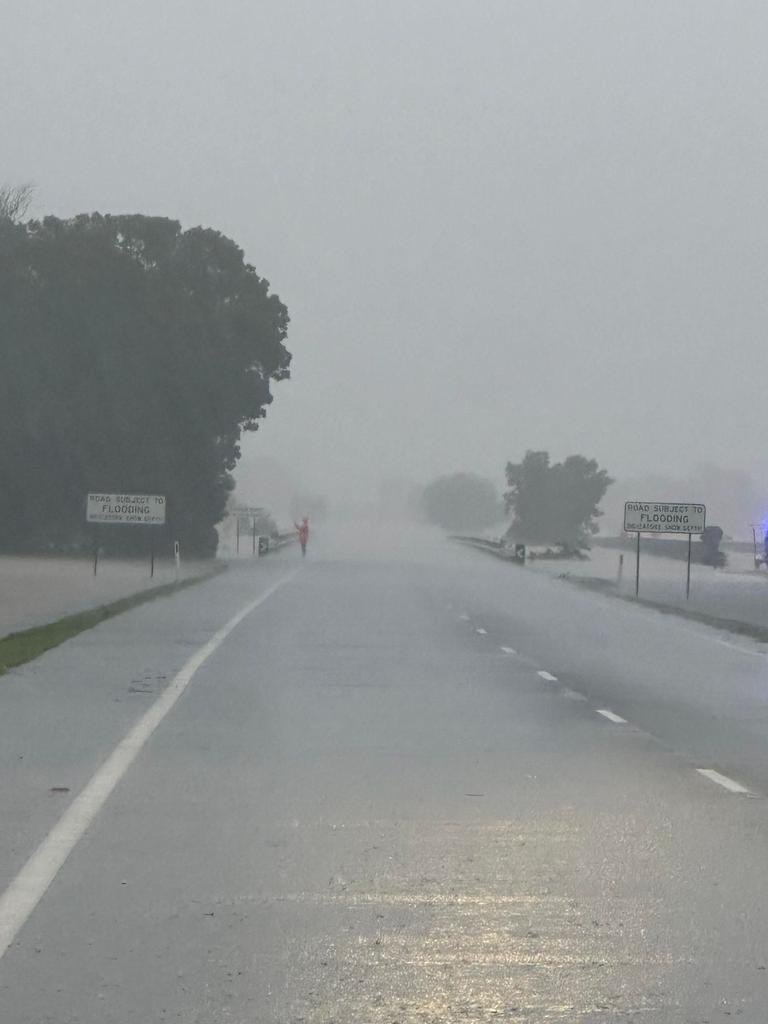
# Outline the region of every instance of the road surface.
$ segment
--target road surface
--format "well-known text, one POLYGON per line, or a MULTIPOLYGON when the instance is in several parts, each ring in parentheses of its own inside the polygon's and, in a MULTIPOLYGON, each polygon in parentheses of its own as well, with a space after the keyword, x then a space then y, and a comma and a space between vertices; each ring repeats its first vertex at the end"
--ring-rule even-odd
POLYGON ((432 1024, 511 1021, 762 1022, 768 1005, 768 741, 768 673, 764 655, 748 642, 585 591, 419 535, 395 534, 370 552, 370 531, 357 538, 314 538, 305 564, 292 549, 128 612, 0 679, 0 950, 0 1020, 15 1024, 246 1024, 432 1024))

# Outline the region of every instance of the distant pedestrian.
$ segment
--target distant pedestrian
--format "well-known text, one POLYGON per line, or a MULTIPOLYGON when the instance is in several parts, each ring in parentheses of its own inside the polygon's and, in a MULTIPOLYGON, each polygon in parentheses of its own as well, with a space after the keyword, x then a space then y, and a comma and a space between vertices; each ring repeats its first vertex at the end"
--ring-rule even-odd
POLYGON ((293 524, 298 532, 298 536, 302 552, 302 556, 305 558, 309 532, 308 517, 304 517, 300 525, 296 523, 293 524))

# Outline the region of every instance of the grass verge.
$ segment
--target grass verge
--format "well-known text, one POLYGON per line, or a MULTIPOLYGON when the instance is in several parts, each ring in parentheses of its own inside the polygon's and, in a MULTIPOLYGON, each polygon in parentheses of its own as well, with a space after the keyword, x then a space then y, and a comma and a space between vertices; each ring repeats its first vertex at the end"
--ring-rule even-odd
POLYGON ((46 651, 91 628, 130 609, 157 598, 172 594, 209 579, 226 569, 226 565, 221 564, 204 574, 180 581, 154 587, 125 597, 113 602, 64 617, 51 623, 12 633, 0 638, 0 675, 13 668, 33 660, 46 651))

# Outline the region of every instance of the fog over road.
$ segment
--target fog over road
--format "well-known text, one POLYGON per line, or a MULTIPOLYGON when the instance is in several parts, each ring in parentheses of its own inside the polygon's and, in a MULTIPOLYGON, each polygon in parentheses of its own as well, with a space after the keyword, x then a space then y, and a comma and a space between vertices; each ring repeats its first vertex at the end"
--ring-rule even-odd
POLYGON ((764 1022, 768 995, 768 929, 762 909, 768 890, 768 669, 757 645, 506 565, 406 529, 386 536, 370 527, 355 534, 313 535, 305 564, 293 548, 261 561, 237 563, 223 576, 120 615, 0 680, 0 891, 0 934, 20 907, 39 901, 17 927, 0 966, 0 1020, 21 1024, 146 1024, 150 1022, 296 1024, 431 1024, 502 1021, 764 1022), (53 826, 76 821, 86 830, 59 829, 59 841, 75 844, 58 872, 51 868, 53 826), (107 770, 115 786, 103 801, 75 802, 107 770), (131 759, 106 761, 127 733, 136 739, 131 759), (39 847, 41 871, 25 869, 39 847))

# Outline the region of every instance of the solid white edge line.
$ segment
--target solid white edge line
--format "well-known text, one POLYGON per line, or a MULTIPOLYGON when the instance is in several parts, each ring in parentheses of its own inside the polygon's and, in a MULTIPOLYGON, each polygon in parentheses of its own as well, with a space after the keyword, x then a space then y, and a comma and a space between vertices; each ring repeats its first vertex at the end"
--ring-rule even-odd
POLYGON ((721 638, 716 638, 715 642, 730 649, 749 656, 765 658, 767 652, 758 650, 752 650, 721 638))
POLYGON ((741 784, 713 769, 697 768, 696 771, 701 775, 731 792, 742 794, 751 794, 751 791, 741 784))
POLYGON ((537 673, 541 678, 547 681, 557 681, 557 677, 548 672, 544 670, 539 670, 537 673))
POLYGON ((604 717, 615 724, 628 724, 627 720, 607 709, 596 709, 596 713, 604 717))
POLYGON ((279 588, 295 576, 299 570, 295 570, 275 583, 257 598, 249 602, 204 644, 185 664, 154 703, 143 715, 98 769, 14 878, 0 898, 0 959, 3 957, 51 884, 68 857, 151 736, 182 695, 197 671, 241 622, 279 588))
POLYGON ((499 647, 505 654, 512 655, 516 655, 516 650, 510 647, 504 646, 499 647))

